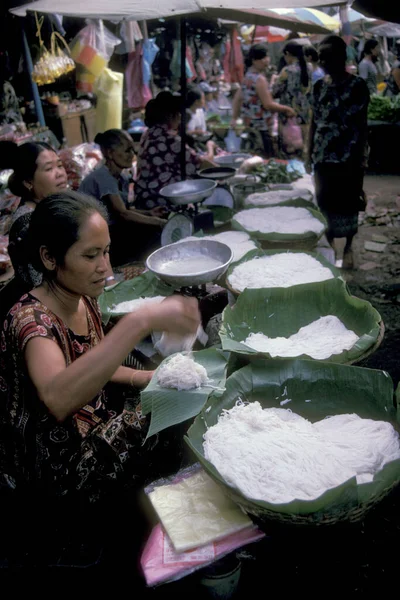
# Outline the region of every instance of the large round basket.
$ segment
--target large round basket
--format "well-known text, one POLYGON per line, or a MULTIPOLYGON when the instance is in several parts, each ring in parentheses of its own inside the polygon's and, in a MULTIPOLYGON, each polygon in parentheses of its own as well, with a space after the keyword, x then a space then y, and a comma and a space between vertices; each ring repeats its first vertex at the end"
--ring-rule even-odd
MULTIPOLYGON (((241 260, 236 262, 231 265, 224 277, 224 285, 235 297, 239 296, 242 292, 233 288, 229 281, 229 277, 233 270, 241 264, 258 257, 275 255, 276 254, 280 254, 291 250, 287 249, 271 249, 265 250, 259 249, 261 250, 254 250, 246 254, 241 260)), ((292 251, 296 253, 303 252, 310 255, 317 260, 324 266, 331 270, 335 278, 341 278, 342 274, 340 270, 333 266, 324 256, 305 250, 294 248, 292 251)))
POLYGON ((285 395, 291 398, 290 409, 314 423, 328 416, 356 413, 363 418, 390 422, 398 431, 398 418, 393 399, 394 395, 393 382, 387 373, 363 368, 304 360, 291 360, 281 361, 272 360, 249 365, 232 373, 227 380, 224 394, 219 397, 211 396, 189 430, 185 440, 205 470, 244 511, 255 518, 257 524, 268 532, 273 524, 282 526, 321 527, 360 521, 400 483, 400 460, 395 460, 385 465, 370 483, 357 484, 355 477, 341 485, 329 490, 314 500, 294 500, 290 503, 276 504, 247 498, 238 489, 227 483, 219 472, 204 456, 203 437, 207 429, 216 424, 222 411, 231 409, 239 398, 248 402, 258 401, 263 408, 280 407, 280 399, 285 395))

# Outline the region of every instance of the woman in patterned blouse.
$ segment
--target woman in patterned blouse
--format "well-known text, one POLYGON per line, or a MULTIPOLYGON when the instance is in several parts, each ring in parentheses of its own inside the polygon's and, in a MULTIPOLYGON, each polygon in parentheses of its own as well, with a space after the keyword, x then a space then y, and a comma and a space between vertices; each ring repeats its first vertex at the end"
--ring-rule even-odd
MULTIPOLYGON (((159 191, 165 186, 182 180, 180 160, 181 152, 181 138, 178 134, 181 117, 181 102, 179 97, 174 96, 168 92, 160 92, 155 100, 151 100, 146 107, 145 122, 149 129, 143 134, 138 155, 138 174, 135 188, 136 206, 142 209, 152 209, 165 203, 159 195, 159 191)), ((195 174, 198 169, 214 166, 213 162, 215 144, 210 141, 207 145, 207 154, 203 155, 198 154, 186 145, 186 173, 189 178, 195 174)))
POLYGON ((328 222, 327 238, 333 247, 335 238, 346 237, 346 243, 343 260, 343 268, 353 268, 352 241, 358 230, 358 212, 365 207, 363 188, 364 169, 367 152, 367 118, 369 99, 369 92, 364 80, 346 72, 346 44, 339 36, 330 36, 322 42, 319 51, 320 62, 327 75, 324 79, 315 83, 313 91, 313 116, 311 125, 309 145, 309 162, 314 168, 317 201, 328 222))
POLYGON ((22 296, 9 312, 2 326, 0 342, 0 488, 25 495, 25 501, 29 504, 31 498, 84 497, 94 501, 102 494, 114 489, 117 484, 131 485, 147 476, 149 443, 143 446, 146 435, 146 422, 138 405, 117 412, 109 403, 105 386, 109 381, 139 388, 146 386, 154 373, 120 366, 131 350, 152 331, 168 331, 181 336, 197 332, 200 320, 197 300, 174 296, 157 305, 145 307, 123 317, 107 335, 103 333, 99 308, 96 299, 103 292, 109 263, 110 237, 104 207, 95 199, 73 192, 65 192, 44 199, 32 215, 29 233, 29 239, 34 265, 44 276, 41 285, 22 296))

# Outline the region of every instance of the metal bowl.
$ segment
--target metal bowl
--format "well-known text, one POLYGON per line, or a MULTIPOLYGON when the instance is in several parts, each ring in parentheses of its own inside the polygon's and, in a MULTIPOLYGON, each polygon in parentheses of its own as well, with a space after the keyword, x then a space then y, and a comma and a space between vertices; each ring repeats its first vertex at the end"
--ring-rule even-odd
POLYGON ((230 247, 220 242, 211 240, 202 240, 200 237, 198 240, 184 241, 169 245, 161 248, 150 255, 146 262, 146 267, 162 280, 178 289, 182 287, 200 285, 211 282, 219 278, 228 268, 233 258, 233 253, 230 247), (169 273, 165 266, 168 262, 191 258, 197 258, 201 256, 208 257, 218 260, 221 264, 218 266, 207 271, 191 273, 187 272, 181 274, 169 273))
POLYGON ((218 156, 213 159, 213 162, 220 166, 233 168, 238 169, 246 159, 252 158, 250 154, 242 153, 234 153, 230 155, 218 156))
POLYGON ((236 169, 231 167, 224 167, 220 166, 220 167, 205 168, 197 174, 202 178, 218 181, 222 181, 232 178, 236 173, 236 169))
POLYGON ((187 205, 187 204, 200 202, 209 197, 213 192, 217 184, 216 181, 205 179, 196 179, 194 180, 187 180, 171 184, 162 188, 159 193, 164 198, 175 205, 187 205))

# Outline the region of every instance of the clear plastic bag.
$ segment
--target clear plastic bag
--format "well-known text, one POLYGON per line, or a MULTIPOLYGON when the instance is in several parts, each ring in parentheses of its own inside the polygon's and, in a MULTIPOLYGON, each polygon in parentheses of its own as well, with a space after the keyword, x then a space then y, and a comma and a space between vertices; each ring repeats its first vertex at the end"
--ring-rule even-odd
POLYGON ((241 147, 241 140, 240 136, 237 135, 233 129, 230 129, 226 137, 225 138, 226 150, 229 152, 239 152, 241 147))
POLYGON ((108 63, 114 51, 115 46, 120 44, 121 40, 115 36, 103 26, 101 20, 98 25, 94 23, 90 23, 80 31, 71 43, 71 55, 75 62, 83 66, 88 71, 97 78, 101 74, 108 63))

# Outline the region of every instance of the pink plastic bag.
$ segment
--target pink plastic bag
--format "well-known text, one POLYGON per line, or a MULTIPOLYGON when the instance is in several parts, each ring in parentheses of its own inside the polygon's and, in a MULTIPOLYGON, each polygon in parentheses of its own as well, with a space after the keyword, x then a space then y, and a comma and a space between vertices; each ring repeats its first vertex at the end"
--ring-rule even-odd
POLYGON ((288 153, 292 153, 303 148, 303 138, 301 128, 297 123, 296 118, 289 118, 286 123, 282 127, 281 132, 283 143, 288 153))
POLYGON ((167 535, 159 523, 153 530, 142 554, 140 563, 148 586, 152 586, 178 580, 216 561, 237 549, 260 540, 266 535, 254 525, 220 540, 199 548, 179 554, 174 549, 167 535))

